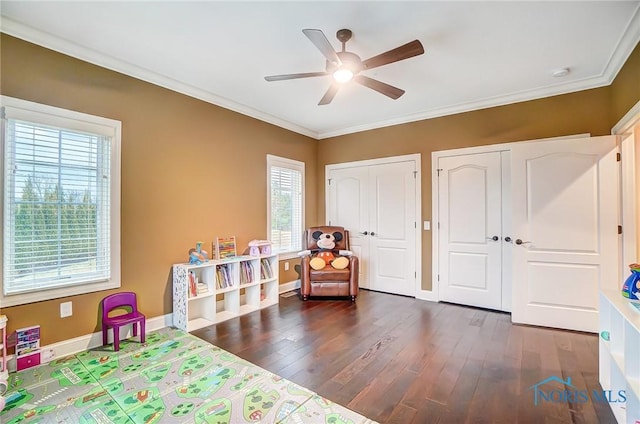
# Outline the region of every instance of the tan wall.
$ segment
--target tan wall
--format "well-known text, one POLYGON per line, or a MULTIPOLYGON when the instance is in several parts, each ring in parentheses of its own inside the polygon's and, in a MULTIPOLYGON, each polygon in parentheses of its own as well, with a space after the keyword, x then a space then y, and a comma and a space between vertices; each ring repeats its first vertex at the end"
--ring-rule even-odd
MULTIPOLYGON (((431 184, 431 153, 435 151, 465 147, 486 145, 583 133, 589 133, 594 136, 610 134, 611 128, 640 98, 640 88, 638 82, 640 75, 640 50, 637 47, 613 85, 617 88, 606 87, 542 99, 421 121, 321 140, 319 146, 317 187, 320 205, 324 200, 325 165, 408 154, 420 153, 422 160, 422 220, 432 220, 431 184), (617 106, 615 111, 611 106, 614 97, 617 106)), ((431 231, 422 231, 422 288, 429 291, 432 286, 431 278, 432 262, 431 231)), ((322 208, 319 212, 319 219, 322 223, 326 218, 322 208)))
MULTIPOLYGON (((141 310, 149 317, 172 313, 171 264, 186 261, 188 249, 199 239, 209 245, 215 236, 236 235, 239 248, 244 248, 249 240, 266 238, 266 153, 304 161, 306 165, 306 222, 312 224, 317 221, 316 167, 317 141, 213 105, 51 51, 2 34, 1 40, 1 94, 114 119, 122 121, 122 205, 121 209, 122 259, 122 290, 137 291, 141 310)), ((42 325, 42 343, 47 344, 99 331, 98 304, 106 291, 78 296, 1 309, 9 318, 9 330, 37 324, 42 325), (73 300, 73 317, 59 318, 59 303, 73 300)), ((296 274, 291 271, 282 275, 281 282, 297 279, 296 274)))
POLYGON ((640 44, 638 44, 620 71, 611 85, 612 111, 612 126, 620 120, 640 99, 640 44))

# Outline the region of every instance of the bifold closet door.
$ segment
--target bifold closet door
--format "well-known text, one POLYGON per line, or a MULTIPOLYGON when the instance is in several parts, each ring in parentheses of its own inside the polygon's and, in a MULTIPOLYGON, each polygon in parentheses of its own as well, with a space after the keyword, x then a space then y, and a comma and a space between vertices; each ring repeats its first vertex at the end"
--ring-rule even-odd
POLYGON ((369 223, 369 204, 368 195, 369 187, 368 166, 332 170, 328 177, 329 181, 328 190, 327 221, 329 225, 337 225, 342 226, 349 231, 350 248, 359 259, 359 287, 369 289, 369 261, 365 259, 369 258, 369 239, 363 234, 369 223))
POLYGON ((502 176, 500 151, 476 154, 445 157, 439 159, 438 164, 439 174, 438 178, 439 238, 439 262, 438 267, 440 300, 456 303, 498 310, 502 309, 502 250, 504 245, 502 230, 502 176))
POLYGON ((416 203, 417 199, 416 186, 415 161, 403 161, 399 162, 334 169, 329 173, 327 218, 328 224, 344 226, 350 233, 351 250, 360 257, 360 287, 396 294, 415 296, 416 286, 416 203))
POLYGON ((416 229, 417 223, 415 214, 416 204, 416 179, 414 162, 400 162, 391 164, 375 165, 369 167, 369 240, 369 254, 370 288, 379 291, 410 296, 416 296, 416 229))

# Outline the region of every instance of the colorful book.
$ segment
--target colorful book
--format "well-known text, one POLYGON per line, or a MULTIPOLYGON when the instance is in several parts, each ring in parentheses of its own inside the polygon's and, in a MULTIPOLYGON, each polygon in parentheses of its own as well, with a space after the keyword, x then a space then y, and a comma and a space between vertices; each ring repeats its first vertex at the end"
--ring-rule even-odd
POLYGON ((189 284, 190 296, 193 297, 197 296, 197 277, 193 271, 189 271, 189 284))

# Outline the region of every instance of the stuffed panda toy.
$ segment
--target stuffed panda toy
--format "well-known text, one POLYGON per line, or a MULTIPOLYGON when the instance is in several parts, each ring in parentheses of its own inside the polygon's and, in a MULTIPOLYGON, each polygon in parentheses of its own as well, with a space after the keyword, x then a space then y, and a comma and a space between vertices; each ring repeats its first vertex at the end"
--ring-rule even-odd
POLYGON ((316 231, 311 235, 316 242, 318 249, 308 250, 303 251, 298 254, 300 256, 305 256, 313 254, 314 256, 310 261, 310 266, 315 270, 320 270, 329 265, 336 269, 343 269, 347 268, 349 264, 349 260, 348 256, 352 256, 352 252, 347 250, 335 250, 336 242, 341 241, 344 235, 340 232, 328 233, 324 233, 320 231, 316 231))

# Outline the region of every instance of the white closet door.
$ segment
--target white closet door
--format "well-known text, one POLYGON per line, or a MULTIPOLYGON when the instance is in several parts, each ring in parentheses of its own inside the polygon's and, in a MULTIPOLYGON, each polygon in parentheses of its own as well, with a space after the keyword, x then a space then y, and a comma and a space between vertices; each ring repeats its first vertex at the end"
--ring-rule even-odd
POLYGON ((368 195, 369 191, 368 176, 368 166, 351 168, 333 169, 329 175, 327 215, 328 224, 342 226, 350 232, 350 248, 359 259, 359 288, 369 288, 369 238, 363 234, 369 226, 369 206, 368 195))
POLYGON ((618 179, 615 136, 593 138, 532 142, 513 146, 511 154, 512 208, 513 239, 517 242, 513 247, 513 322, 595 332, 598 327, 598 290, 603 287, 616 287, 618 283, 617 263, 618 253, 618 179))
POLYGON ((417 223, 416 210, 418 195, 416 191, 416 161, 400 161, 391 163, 373 164, 332 169, 327 172, 327 220, 329 224, 343 226, 350 231, 351 250, 360 258, 360 287, 396 294, 415 296, 417 283, 416 278, 417 271, 416 244, 417 223))
POLYGON ((502 206, 502 187, 501 152, 490 152, 477 154, 445 157, 439 159, 438 200, 440 226, 439 237, 439 264, 438 264, 440 300, 498 310, 502 308, 502 271, 501 264, 503 241, 501 224, 502 206))
POLYGON ((414 162, 401 162, 389 164, 369 166, 369 227, 370 289, 402 295, 415 296, 416 288, 416 228, 417 222, 415 214, 416 206, 416 179, 414 162))

